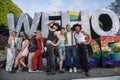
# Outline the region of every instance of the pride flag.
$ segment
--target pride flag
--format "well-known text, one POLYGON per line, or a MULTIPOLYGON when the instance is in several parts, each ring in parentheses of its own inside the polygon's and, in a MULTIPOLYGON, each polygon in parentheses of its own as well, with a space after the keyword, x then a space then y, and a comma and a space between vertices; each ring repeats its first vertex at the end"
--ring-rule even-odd
POLYGON ((70 17, 70 21, 76 21, 80 20, 80 13, 76 12, 69 12, 70 17))
POLYGON ((112 48, 119 47, 120 47, 120 42, 111 42, 113 43, 108 43, 108 46, 112 48))

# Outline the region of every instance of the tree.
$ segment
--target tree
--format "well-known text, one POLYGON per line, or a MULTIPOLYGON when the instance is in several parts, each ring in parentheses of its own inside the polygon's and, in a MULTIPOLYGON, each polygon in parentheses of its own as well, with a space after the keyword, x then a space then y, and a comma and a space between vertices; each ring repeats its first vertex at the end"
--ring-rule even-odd
POLYGON ((12 2, 12 0, 0 0, 0 27, 2 27, 6 29, 8 28, 7 14, 12 13, 18 17, 19 17, 22 12, 22 11, 17 5, 12 2))
POLYGON ((116 0, 116 1, 110 4, 107 8, 113 10, 119 17, 120 19, 120 0, 116 0))

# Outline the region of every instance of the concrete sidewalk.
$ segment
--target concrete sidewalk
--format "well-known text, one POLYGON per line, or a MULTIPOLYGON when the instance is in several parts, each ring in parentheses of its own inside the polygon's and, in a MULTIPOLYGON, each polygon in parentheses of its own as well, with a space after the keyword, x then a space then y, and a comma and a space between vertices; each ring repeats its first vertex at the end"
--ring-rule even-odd
POLYGON ((4 70, 6 69, 0 69, 0 80, 120 80, 120 68, 116 68, 111 70, 112 69, 102 68, 94 68, 90 70, 90 75, 91 75, 90 77, 86 77, 84 74, 84 72, 82 73, 77 73, 79 72, 75 73, 69 73, 67 70, 66 73, 62 74, 61 74, 57 71, 55 75, 46 75, 46 72, 30 73, 26 72, 16 73, 9 73, 4 70), (116 72, 117 71, 119 72, 116 72))
POLYGON ((110 77, 105 77, 97 78, 93 78, 81 79, 71 79, 74 80, 120 80, 120 76, 112 76, 110 77))

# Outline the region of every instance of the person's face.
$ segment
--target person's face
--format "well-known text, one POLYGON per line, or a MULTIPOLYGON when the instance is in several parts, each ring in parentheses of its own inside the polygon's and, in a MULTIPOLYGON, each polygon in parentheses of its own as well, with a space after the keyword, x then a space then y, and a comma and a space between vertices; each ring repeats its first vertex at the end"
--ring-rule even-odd
POLYGON ((63 29, 61 29, 61 34, 64 34, 65 32, 65 30, 63 29))
POLYGON ((53 27, 54 30, 57 30, 58 28, 55 24, 53 27))
POLYGON ((71 26, 67 26, 66 29, 68 32, 71 31, 71 26))
POLYGON ((36 32, 36 36, 40 34, 40 31, 38 29, 36 32))
POLYGON ((16 33, 14 32, 12 32, 12 36, 16 36, 16 33))
POLYGON ((34 37, 37 35, 33 34, 30 36, 34 37))
POLYGON ((78 26, 76 26, 75 31, 80 31, 80 27, 78 26))
POLYGON ((23 37, 24 35, 24 33, 22 32, 20 32, 20 36, 23 37))

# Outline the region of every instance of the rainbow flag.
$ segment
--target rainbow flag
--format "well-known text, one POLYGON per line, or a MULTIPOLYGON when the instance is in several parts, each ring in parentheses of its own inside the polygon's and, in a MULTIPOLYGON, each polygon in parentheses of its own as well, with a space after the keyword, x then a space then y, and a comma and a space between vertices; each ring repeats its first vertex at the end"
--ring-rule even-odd
POLYGON ((120 47, 120 42, 111 42, 113 43, 109 43, 108 46, 112 48, 116 47, 120 47))
POLYGON ((81 13, 75 12, 69 12, 70 17, 70 21, 78 21, 80 17, 79 18, 80 14, 81 13))

